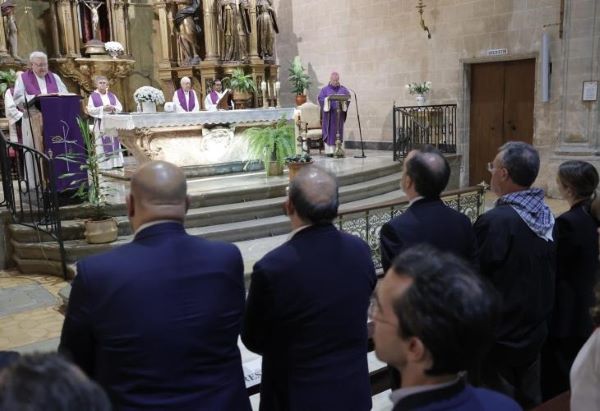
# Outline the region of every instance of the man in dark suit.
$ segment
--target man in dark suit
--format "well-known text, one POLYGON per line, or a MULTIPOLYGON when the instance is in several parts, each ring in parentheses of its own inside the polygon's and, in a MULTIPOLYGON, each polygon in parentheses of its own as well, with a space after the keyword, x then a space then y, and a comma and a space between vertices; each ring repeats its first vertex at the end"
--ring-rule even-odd
POLYGON ((395 411, 427 410, 494 411, 517 411, 521 408, 511 399, 493 391, 473 387, 466 383, 461 373, 473 367, 483 355, 494 339, 495 295, 489 289, 462 260, 449 253, 442 253, 429 246, 421 245, 406 250, 394 259, 392 266, 378 286, 369 311, 370 317, 374 324, 374 337, 376 353, 379 359, 393 365, 402 375, 402 387, 392 392, 391 397, 395 411))
POLYGON ((285 208, 294 229, 288 242, 270 252, 254 265, 242 335, 243 343, 252 351, 263 355, 260 411, 349 410, 359 411, 371 409, 371 394, 367 361, 367 311, 371 294, 376 282, 375 270, 368 245, 354 236, 338 231, 332 223, 337 214, 338 204, 338 186, 334 177, 316 166, 307 166, 291 181, 285 208))
POLYGON ((182 225, 189 205, 185 177, 179 168, 166 162, 151 162, 141 167, 131 179, 131 191, 127 199, 128 214, 135 236, 132 242, 103 254, 92 256, 78 262, 62 333, 59 350, 68 355, 91 377, 100 383, 107 392, 116 410, 249 410, 250 406, 245 387, 240 355, 237 343, 244 307, 243 263, 239 250, 233 245, 205 240, 188 235, 182 225))
POLYGON ((401 186, 410 202, 407 210, 387 223, 383 225, 380 234, 380 243, 382 264, 385 272, 389 269, 392 259, 403 250, 413 245, 425 243, 434 246, 439 250, 451 252, 463 258, 477 266, 477 245, 470 220, 463 214, 445 205, 440 199, 440 195, 447 185, 450 177, 450 166, 441 152, 431 146, 427 146, 422 149, 412 150, 404 161, 401 186))
POLYGON ((547 324, 553 305, 556 256, 552 233, 554 225, 553 215, 545 203, 543 190, 531 187, 537 177, 540 161, 538 153, 531 145, 521 142, 509 142, 501 147, 492 163, 487 164, 491 175, 491 190, 499 196, 494 208, 479 217, 474 226, 479 246, 480 273, 494 285, 502 296, 501 315, 496 331, 496 342, 487 359, 483 362, 482 377, 485 385, 512 396, 525 408, 532 408, 541 402, 540 373, 540 351, 548 333, 547 324))

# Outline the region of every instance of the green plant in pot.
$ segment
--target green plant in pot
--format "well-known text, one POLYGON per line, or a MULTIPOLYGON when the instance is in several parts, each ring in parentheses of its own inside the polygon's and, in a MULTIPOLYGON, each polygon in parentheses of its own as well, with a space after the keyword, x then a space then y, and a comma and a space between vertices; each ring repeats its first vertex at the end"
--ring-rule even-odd
POLYGON ((289 176, 290 182, 294 178, 297 173, 304 167, 313 163, 313 159, 310 155, 306 153, 296 154, 295 156, 287 157, 285 161, 289 171, 289 176))
POLYGON ((253 94, 257 92, 256 84, 250 74, 246 74, 240 67, 233 70, 231 75, 223 79, 223 83, 225 87, 231 89, 233 92, 233 98, 236 109, 242 109, 251 107, 253 94))
POLYGON ((296 94, 296 105, 299 106, 305 103, 307 99, 305 92, 309 89, 311 83, 310 76, 306 73, 299 56, 296 56, 292 62, 288 71, 289 73, 288 79, 290 83, 291 87, 291 91, 296 94))
MULTIPOLYGON (((78 117, 77 121, 83 140, 83 153, 75 152, 68 152, 55 157, 56 158, 79 166, 80 170, 87 170, 87 176, 75 179, 70 183, 76 190, 73 196, 88 202, 92 209, 91 217, 84 222, 85 228, 85 234, 87 242, 93 244, 108 243, 116 240, 118 236, 118 227, 116 219, 105 214, 105 208, 107 204, 107 199, 110 189, 102 179, 99 164, 118 155, 119 151, 108 153, 97 154, 96 149, 95 138, 86 121, 78 117)), ((80 174, 72 173, 65 173, 58 178, 71 178, 80 174)), ((69 144, 79 145, 76 141, 69 144)))
POLYGON ((282 175, 284 166, 286 159, 294 154, 295 150, 293 126, 288 123, 285 119, 281 119, 275 125, 268 127, 255 127, 251 128, 246 131, 246 136, 248 140, 248 153, 250 158, 263 161, 267 176, 282 175))
POLYGON ((8 88, 14 85, 16 81, 16 72, 12 69, 5 71, 0 71, 0 95, 3 96, 8 88))

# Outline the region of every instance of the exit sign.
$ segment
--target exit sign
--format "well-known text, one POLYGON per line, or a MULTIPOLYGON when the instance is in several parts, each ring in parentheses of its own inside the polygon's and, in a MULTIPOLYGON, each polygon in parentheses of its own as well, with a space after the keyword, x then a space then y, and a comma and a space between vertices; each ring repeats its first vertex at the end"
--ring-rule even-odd
POLYGON ((496 56, 507 55, 508 53, 508 49, 504 48, 501 48, 497 49, 488 49, 487 51, 487 55, 490 56, 496 56))

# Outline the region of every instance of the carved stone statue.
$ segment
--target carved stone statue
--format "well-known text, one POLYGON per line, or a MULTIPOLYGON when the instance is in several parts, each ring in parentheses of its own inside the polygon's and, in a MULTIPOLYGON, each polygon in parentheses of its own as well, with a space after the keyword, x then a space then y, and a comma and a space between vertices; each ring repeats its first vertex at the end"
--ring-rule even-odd
POLYGON ((177 12, 174 18, 174 23, 175 29, 178 35, 178 40, 180 55, 180 65, 191 65, 198 64, 201 59, 199 55, 200 34, 202 31, 201 21, 202 21, 201 11, 202 9, 200 0, 192 0, 191 5, 183 8, 177 12))
POLYGON ((279 32, 276 15, 275 11, 272 6, 272 0, 257 0, 256 6, 257 8, 257 15, 258 47, 259 54, 264 60, 272 59, 274 54, 274 46, 275 34, 279 32))
POLYGON ((13 0, 8 0, 0 5, 0 9, 2 14, 6 18, 4 26, 7 43, 7 48, 10 54, 13 58, 17 60, 21 60, 18 55, 17 40, 17 35, 18 31, 14 15, 14 9, 15 5, 13 0))
POLYGON ((239 8, 240 16, 238 20, 237 30, 239 42, 238 43, 239 47, 238 58, 239 61, 248 61, 248 36, 251 32, 250 9, 250 5, 249 0, 240 0, 239 8))
POLYGON ((218 0, 218 28, 223 34, 223 39, 221 51, 221 59, 224 61, 233 61, 236 54, 236 50, 239 49, 237 44, 239 40, 235 32, 237 27, 238 17, 237 5, 236 0, 218 0))

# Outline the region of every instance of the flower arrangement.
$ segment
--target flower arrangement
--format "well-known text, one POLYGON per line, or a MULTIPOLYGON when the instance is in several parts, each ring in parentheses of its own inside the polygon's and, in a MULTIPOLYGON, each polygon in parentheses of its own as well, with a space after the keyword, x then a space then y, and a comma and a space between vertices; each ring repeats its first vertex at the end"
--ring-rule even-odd
POLYGON ((160 90, 150 86, 143 86, 139 88, 134 92, 134 99, 137 103, 148 102, 153 102, 157 104, 165 104, 165 98, 163 92, 160 90))
POLYGON ((411 95, 419 94, 422 95, 428 93, 431 89, 431 87, 432 83, 428 81, 421 83, 415 83, 417 82, 410 83, 405 86, 408 90, 411 95))
POLYGON ((117 56, 123 54, 124 52, 124 48, 122 44, 118 42, 114 41, 110 41, 105 43, 105 49, 109 54, 113 56, 117 56))

